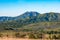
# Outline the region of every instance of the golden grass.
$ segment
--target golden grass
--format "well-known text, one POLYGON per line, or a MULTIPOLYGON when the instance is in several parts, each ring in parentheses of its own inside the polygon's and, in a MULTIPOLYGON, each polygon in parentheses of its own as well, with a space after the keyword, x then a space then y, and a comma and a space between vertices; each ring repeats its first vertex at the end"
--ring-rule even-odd
MULTIPOLYGON (((0 38, 0 40, 55 40, 55 39, 34 39, 22 38, 13 38, 9 37, 11 38, 7 37, 2 37, 4 38, 0 38)), ((60 39, 56 39, 57 40, 60 40, 60 39)))

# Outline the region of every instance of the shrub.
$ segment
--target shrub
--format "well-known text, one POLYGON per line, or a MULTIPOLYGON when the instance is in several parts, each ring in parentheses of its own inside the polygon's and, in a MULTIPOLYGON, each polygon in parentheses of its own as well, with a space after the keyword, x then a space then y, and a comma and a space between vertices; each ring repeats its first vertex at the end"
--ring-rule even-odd
POLYGON ((36 35, 38 39, 39 38, 42 39, 42 37, 43 39, 42 34, 38 34, 36 35))
POLYGON ((2 34, 0 34, 0 37, 2 37, 2 34))
POLYGON ((29 38, 36 38, 34 34, 29 34, 29 38))
POLYGON ((16 32, 15 37, 19 38, 23 38, 27 35, 25 34, 23 34, 17 33, 16 32))
POLYGON ((55 34, 54 36, 53 34, 52 39, 58 39, 58 38, 55 34))

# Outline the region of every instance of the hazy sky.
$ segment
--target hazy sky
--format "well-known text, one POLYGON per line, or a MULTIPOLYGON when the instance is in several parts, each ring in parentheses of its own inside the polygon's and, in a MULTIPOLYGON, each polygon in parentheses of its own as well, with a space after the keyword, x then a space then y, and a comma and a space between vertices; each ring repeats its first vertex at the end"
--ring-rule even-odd
POLYGON ((28 11, 36 11, 40 13, 51 12, 60 12, 60 0, 0 0, 0 16, 16 16, 20 15, 25 12, 28 11))

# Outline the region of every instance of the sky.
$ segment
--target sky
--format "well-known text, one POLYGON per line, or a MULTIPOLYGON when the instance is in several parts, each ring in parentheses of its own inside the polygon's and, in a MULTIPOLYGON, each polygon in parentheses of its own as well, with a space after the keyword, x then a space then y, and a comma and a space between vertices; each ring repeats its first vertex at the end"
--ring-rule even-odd
POLYGON ((28 11, 30 12, 31 11, 35 11, 41 13, 52 12, 56 12, 60 13, 60 0, 0 0, 0 16, 17 16, 22 14, 28 11))

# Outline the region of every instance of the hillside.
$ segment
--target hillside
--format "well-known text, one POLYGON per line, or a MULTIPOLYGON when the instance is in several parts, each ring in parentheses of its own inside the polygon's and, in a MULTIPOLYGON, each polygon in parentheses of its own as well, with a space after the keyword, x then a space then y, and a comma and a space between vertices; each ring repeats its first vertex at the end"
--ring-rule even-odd
POLYGON ((37 12, 26 12, 23 14, 15 17, 0 17, 0 30, 18 30, 18 29, 20 30, 20 29, 37 30, 38 29, 38 30, 42 28, 42 29, 47 29, 48 28, 49 29, 49 28, 59 28, 60 27, 60 13, 54 13, 54 12, 50 12, 50 13, 44 13, 44 14, 41 14, 37 12), (19 28, 21 28, 19 29, 19 28))

